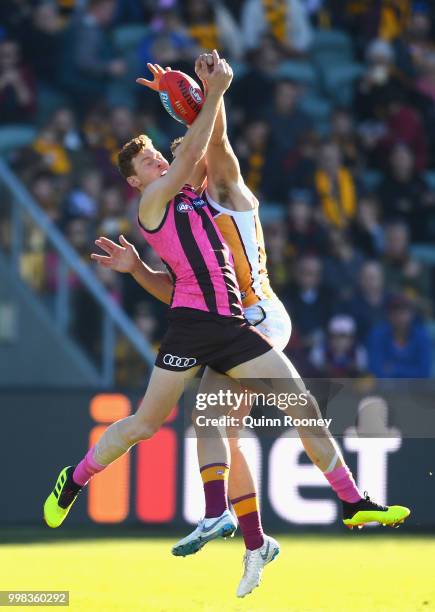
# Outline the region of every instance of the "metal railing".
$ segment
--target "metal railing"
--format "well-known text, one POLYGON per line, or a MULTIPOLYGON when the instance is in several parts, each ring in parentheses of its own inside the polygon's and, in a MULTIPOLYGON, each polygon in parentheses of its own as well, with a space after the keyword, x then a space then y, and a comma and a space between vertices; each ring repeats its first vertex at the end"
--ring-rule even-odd
POLYGON ((10 200, 10 238, 9 261, 14 271, 19 276, 24 243, 24 214, 28 216, 39 229, 56 253, 59 259, 53 305, 54 323, 62 333, 68 334, 68 323, 70 319, 70 294, 71 290, 68 277, 70 269, 74 273, 101 309, 102 315, 101 346, 101 363, 98 374, 102 385, 111 386, 114 380, 116 332, 123 334, 142 359, 149 365, 154 364, 155 354, 151 346, 140 334, 131 320, 112 298, 100 281, 84 263, 56 226, 39 206, 22 183, 15 175, 4 161, 0 157, 0 186, 7 190, 10 200))

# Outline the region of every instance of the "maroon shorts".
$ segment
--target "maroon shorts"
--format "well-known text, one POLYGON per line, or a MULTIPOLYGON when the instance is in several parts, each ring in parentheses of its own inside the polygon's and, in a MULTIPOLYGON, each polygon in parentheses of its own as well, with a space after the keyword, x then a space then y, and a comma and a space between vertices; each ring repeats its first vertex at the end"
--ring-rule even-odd
POLYGON ((269 351, 272 347, 269 341, 263 336, 243 317, 229 316, 224 316, 187 308, 173 308, 168 315, 169 327, 164 337, 158 353, 155 365, 166 370, 177 371, 185 371, 196 366, 208 366, 217 371, 223 373, 240 364, 248 361, 269 351))

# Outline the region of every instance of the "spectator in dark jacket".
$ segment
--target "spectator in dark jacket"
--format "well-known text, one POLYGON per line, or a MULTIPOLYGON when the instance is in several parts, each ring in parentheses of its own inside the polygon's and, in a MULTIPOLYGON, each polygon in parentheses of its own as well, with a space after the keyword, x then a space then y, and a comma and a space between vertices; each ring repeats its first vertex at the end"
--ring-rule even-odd
POLYGON ((116 56, 109 34, 106 30, 113 18, 115 7, 115 0, 89 0, 86 11, 73 20, 64 36, 62 48, 62 60, 59 64, 59 81, 67 93, 71 94, 78 110, 82 111, 103 98, 110 82, 125 75, 127 67, 124 60, 116 56))
POLYGON ((293 257, 298 257, 304 254, 312 254, 320 256, 324 256, 327 249, 327 234, 324 228, 315 218, 314 195, 309 189, 292 189, 289 195, 287 240, 289 249, 289 254, 293 257))
POLYGON ((376 261, 367 261, 362 265, 359 276, 358 286, 354 294, 350 300, 341 304, 339 308, 341 312, 349 313, 355 320, 357 327, 357 336, 361 341, 366 342, 368 334, 372 327, 384 318, 387 310, 387 295, 385 287, 384 273, 381 265, 376 261))
POLYGON ((390 167, 379 189, 379 196, 382 203, 383 215, 386 220, 399 218, 406 222, 411 229, 413 239, 420 238, 425 229, 421 227, 421 219, 424 199, 427 188, 422 177, 415 167, 414 155, 408 146, 404 144, 396 144, 390 154, 390 167))
POLYGON ((333 378, 347 378, 358 377, 365 373, 367 365, 367 356, 365 348, 357 343, 356 336, 356 329, 355 322, 352 317, 343 314, 334 316, 328 323, 328 333, 327 338, 317 342, 310 353, 309 360, 321 376, 333 378))
POLYGON ((23 39, 24 54, 28 63, 32 66, 38 82, 43 84, 51 88, 55 86, 54 78, 57 74, 59 65, 63 25, 58 8, 55 3, 44 1, 35 8, 32 15, 32 19, 25 30, 25 35, 23 39))
POLYGON ((413 305, 406 297, 399 295, 390 300, 388 320, 375 326, 370 335, 368 344, 369 368, 374 375, 380 378, 426 378, 430 376, 431 372, 432 351, 430 337, 424 324, 416 318, 413 305))
POLYGON ((322 282, 322 262, 317 256, 308 255, 300 258, 296 265, 296 276, 295 283, 290 285, 286 294, 286 301, 289 306, 293 324, 298 333, 305 348, 310 349, 317 340, 323 336, 323 332, 329 319, 332 308, 331 295, 322 282))

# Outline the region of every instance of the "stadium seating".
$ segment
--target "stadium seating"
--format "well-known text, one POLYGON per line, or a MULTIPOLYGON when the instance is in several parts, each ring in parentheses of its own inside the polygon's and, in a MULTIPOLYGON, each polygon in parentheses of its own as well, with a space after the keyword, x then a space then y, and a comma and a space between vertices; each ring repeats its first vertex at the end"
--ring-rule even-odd
POLYGON ((35 127, 20 125, 9 125, 0 128, 0 155, 5 155, 15 149, 29 145, 34 139, 36 135, 36 131, 35 127))

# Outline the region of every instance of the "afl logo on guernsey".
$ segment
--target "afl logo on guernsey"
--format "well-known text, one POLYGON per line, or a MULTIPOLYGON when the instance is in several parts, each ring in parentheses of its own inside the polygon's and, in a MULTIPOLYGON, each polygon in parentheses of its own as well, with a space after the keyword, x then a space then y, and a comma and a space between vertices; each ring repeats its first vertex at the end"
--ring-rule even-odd
POLYGON ((190 202, 183 201, 183 202, 178 203, 176 208, 178 212, 185 213, 193 211, 206 205, 206 203, 203 199, 199 198, 195 198, 190 202))
POLYGON ((177 211, 182 213, 186 213, 194 210, 194 208, 192 204, 184 202, 181 202, 177 204, 177 211))

